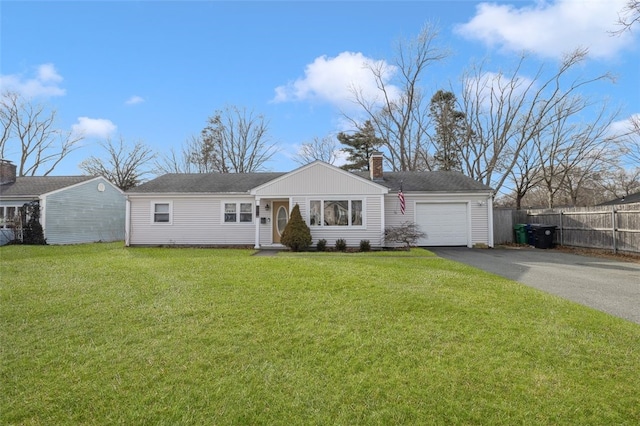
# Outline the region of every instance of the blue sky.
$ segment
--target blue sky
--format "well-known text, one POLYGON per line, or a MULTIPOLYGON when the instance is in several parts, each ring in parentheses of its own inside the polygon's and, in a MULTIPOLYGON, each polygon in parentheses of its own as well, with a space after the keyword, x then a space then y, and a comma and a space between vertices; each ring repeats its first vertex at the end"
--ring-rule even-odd
POLYGON ((266 166, 271 171, 288 171, 298 166, 291 158, 303 143, 347 130, 340 111, 353 112, 348 85, 353 78, 366 90, 371 83, 361 65, 367 61, 393 61, 394 45, 399 39, 415 37, 426 23, 436 24, 440 30, 438 43, 451 50, 451 57, 429 69, 423 82, 428 94, 458 81, 465 68, 474 60, 488 60, 487 71, 511 68, 522 50, 530 50, 536 67, 544 62, 551 68, 562 54, 580 46, 590 48, 591 57, 580 70, 585 76, 610 71, 618 78, 615 84, 602 83, 589 88, 591 96, 606 97, 621 108, 620 125, 633 114, 640 114, 640 27, 618 37, 610 34, 626 0, 580 0, 479 2, 475 1, 322 1, 257 1, 99 1, 45 2, 4 0, 0 5, 0 88, 20 91, 58 110, 58 127, 84 133, 83 146, 72 154, 52 173, 56 175, 80 174, 77 164, 91 155, 100 155, 97 142, 108 137, 134 142, 142 140, 161 155, 179 147, 193 135, 198 135, 214 111, 232 104, 264 115, 269 124, 271 140, 280 150, 266 166))

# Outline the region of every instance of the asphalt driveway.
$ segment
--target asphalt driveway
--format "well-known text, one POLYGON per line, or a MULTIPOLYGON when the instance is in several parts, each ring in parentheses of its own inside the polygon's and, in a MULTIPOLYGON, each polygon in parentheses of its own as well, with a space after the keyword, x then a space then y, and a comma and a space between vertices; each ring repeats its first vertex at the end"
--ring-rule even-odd
POLYGON ((428 248, 438 256, 470 265, 561 297, 640 324, 640 264, 623 262, 550 250, 527 248, 470 249, 469 248, 428 248))

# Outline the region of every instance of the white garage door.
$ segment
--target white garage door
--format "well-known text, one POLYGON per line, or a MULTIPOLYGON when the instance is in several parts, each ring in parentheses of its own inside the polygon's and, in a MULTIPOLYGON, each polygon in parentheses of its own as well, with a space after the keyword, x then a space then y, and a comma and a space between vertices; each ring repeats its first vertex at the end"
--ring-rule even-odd
POLYGON ((467 203, 420 203, 416 205, 416 222, 420 227, 421 230, 427 234, 425 238, 419 240, 418 245, 427 246, 467 246, 468 242, 468 226, 467 203))

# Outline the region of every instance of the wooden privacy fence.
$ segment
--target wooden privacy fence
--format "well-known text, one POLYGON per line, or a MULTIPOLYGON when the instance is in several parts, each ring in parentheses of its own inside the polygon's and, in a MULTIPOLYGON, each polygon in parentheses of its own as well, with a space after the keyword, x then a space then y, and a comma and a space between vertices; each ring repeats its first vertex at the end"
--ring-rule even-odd
POLYGON ((525 211, 507 210, 494 210, 494 240, 496 244, 508 242, 514 242, 513 231, 514 225, 519 223, 552 225, 557 227, 554 242, 561 245, 590 248, 609 249, 615 252, 621 251, 625 252, 640 253, 640 203, 609 206, 583 207, 529 210, 525 211))

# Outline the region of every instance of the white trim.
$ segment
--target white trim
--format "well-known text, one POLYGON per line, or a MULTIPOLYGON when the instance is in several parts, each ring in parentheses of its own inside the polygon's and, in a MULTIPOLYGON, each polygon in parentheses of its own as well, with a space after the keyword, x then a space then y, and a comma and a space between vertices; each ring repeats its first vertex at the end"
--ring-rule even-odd
POLYGON ((255 208, 256 205, 255 200, 247 201, 247 199, 239 200, 221 199, 220 202, 221 213, 220 217, 222 225, 228 226, 241 225, 251 224, 256 221, 255 208), (235 204, 236 208, 236 221, 230 222, 225 221, 225 204, 235 204), (251 204, 251 221, 240 221, 241 209, 241 204, 251 204))
POLYGON ((127 198, 125 198, 125 246, 129 247, 130 243, 130 239, 131 235, 130 236, 131 226, 131 210, 130 201, 127 196, 127 198))
POLYGON ((306 209, 307 213, 306 222, 311 229, 337 230, 358 229, 367 229, 367 211, 366 206, 368 197, 352 195, 354 196, 329 195, 327 196, 310 196, 306 197, 306 209), (348 225, 324 225, 324 220, 325 201, 348 201, 348 225), (310 221, 311 205, 311 201, 319 201, 321 204, 321 223, 318 225, 311 225, 310 221), (362 225, 354 225, 350 224, 352 217, 352 201, 361 201, 361 215, 362 225))
MULTIPOLYGON (((124 193, 122 190, 110 182, 102 176, 97 176, 87 180, 52 191, 41 194, 41 196, 47 196, 51 195, 77 187, 101 180, 109 185, 114 189, 123 195, 124 193)), ((97 187, 96 190, 97 192, 97 187)))
POLYGON ((494 223, 493 213, 493 196, 489 196, 487 200, 486 206, 488 210, 488 228, 489 232, 488 239, 488 246, 492 248, 494 247, 494 228, 493 221, 494 223))
MULTIPOLYGON (((319 166, 324 167, 339 173, 351 179, 358 180, 383 191, 380 193, 385 194, 389 192, 389 188, 367 179, 344 170, 340 168, 319 160, 300 167, 283 175, 262 184, 250 190, 250 194, 254 195, 263 188, 291 178, 296 175, 310 168, 319 166)), ((267 196, 267 194, 262 194, 263 196, 267 196)))
POLYGON ((173 224, 173 200, 156 200, 150 200, 150 224, 153 226, 169 226, 173 224), (167 204, 169 207, 169 222, 155 222, 155 206, 159 204, 167 204))

